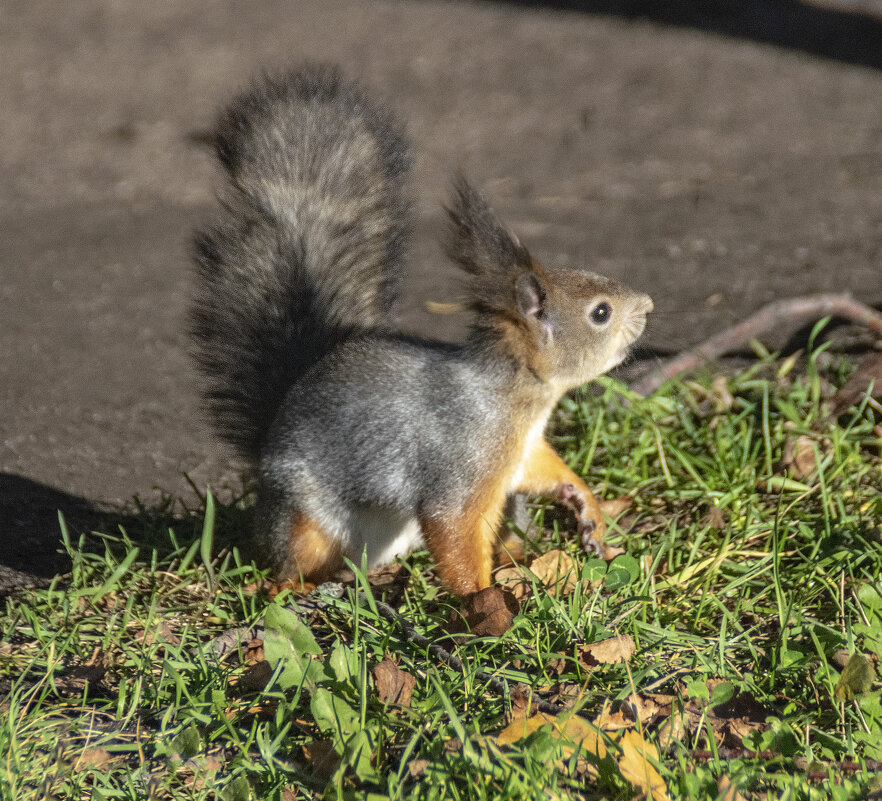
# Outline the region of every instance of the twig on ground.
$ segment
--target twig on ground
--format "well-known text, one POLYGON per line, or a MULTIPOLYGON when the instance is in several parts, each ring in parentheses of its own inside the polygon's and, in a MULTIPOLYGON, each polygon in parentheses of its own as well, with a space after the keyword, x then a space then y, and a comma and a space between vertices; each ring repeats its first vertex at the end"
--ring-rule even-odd
POLYGON ((685 371, 692 370, 741 346, 765 332, 782 325, 794 326, 811 319, 826 316, 843 317, 868 327, 882 334, 882 314, 853 298, 848 293, 838 294, 819 294, 775 301, 763 307, 753 315, 666 361, 635 382, 630 389, 641 395, 651 394, 667 381, 685 371))

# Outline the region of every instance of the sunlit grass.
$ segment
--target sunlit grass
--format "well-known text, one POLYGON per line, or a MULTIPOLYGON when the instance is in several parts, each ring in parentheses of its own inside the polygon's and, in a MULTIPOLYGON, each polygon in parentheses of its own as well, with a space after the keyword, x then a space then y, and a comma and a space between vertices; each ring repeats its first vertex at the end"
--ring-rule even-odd
POLYGON ((824 417, 828 382, 841 383, 850 368, 835 361, 818 368, 819 348, 799 372, 768 357, 729 381, 673 383, 644 400, 613 379, 599 381, 599 392, 575 394, 562 404, 553 439, 569 461, 604 497, 632 496, 632 507, 611 527, 606 540, 628 551, 608 566, 579 553, 564 515, 536 510, 540 538, 527 546, 535 554, 559 547, 571 553, 584 580, 560 598, 535 584, 503 637, 449 639, 444 626, 460 603, 437 586, 426 554, 411 556, 396 607, 417 632, 458 652, 464 671, 439 662, 379 613, 369 598, 383 593, 361 579, 307 615, 319 667, 295 671, 274 662, 259 680, 240 648, 218 660, 206 645, 222 631, 259 622, 270 602, 259 572, 228 547, 246 525, 241 503, 208 502, 166 527, 143 509, 144 535, 135 543, 122 531, 106 531, 104 553, 89 553, 64 533, 74 570, 46 590, 24 591, 8 600, 0 622, 0 792, 4 799, 80 798, 283 799, 320 797, 467 798, 633 798, 636 791, 608 759, 591 772, 546 726, 520 742, 499 746, 494 737, 510 716, 511 699, 488 691, 486 674, 529 687, 536 697, 575 707, 588 721, 616 711, 635 692, 702 701, 705 718, 668 740, 660 726, 647 726, 642 736, 661 747, 660 771, 670 798, 716 798, 722 776, 744 793, 799 798, 862 798, 873 776, 860 760, 882 760, 882 707, 878 683, 853 701, 838 701, 836 651, 882 652, 882 469, 877 411, 867 402, 837 421, 824 417), (718 682, 765 712, 735 749, 707 735, 718 682), (417 680, 410 707, 393 707, 380 701, 370 671, 388 653, 417 680), (580 646, 626 633, 637 647, 628 661, 589 667, 580 657, 580 646), (813 450, 813 470, 797 477, 784 449, 802 434, 813 450))

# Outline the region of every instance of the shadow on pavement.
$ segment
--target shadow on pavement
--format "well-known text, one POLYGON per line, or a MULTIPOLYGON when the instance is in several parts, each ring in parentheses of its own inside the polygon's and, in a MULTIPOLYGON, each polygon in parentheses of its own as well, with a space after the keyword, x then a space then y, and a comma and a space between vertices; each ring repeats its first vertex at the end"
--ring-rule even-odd
MULTIPOLYGON (((125 549, 125 544, 116 539, 124 531, 129 540, 138 547, 155 550, 161 555, 174 550, 167 531, 174 529, 179 544, 188 545, 200 536, 203 520, 202 508, 182 509, 176 499, 169 497, 166 502, 151 507, 123 509, 102 507, 86 499, 12 473, 0 473, 0 596, 21 588, 48 586, 53 577, 69 572, 73 564, 64 547, 60 518, 64 520, 71 544, 76 548, 82 539, 83 550, 101 553, 108 543, 112 549, 125 549), (109 535, 111 539, 96 536, 93 532, 109 535)), ((224 542, 215 541, 215 552, 228 543, 229 533, 244 531, 244 511, 235 503, 216 505, 217 529, 223 532, 224 542)))
POLYGON ((686 27, 743 39, 772 44, 843 62, 882 69, 882 18, 871 15, 790 0, 657 0, 498 0, 517 6, 528 6, 648 20, 677 27, 686 27))

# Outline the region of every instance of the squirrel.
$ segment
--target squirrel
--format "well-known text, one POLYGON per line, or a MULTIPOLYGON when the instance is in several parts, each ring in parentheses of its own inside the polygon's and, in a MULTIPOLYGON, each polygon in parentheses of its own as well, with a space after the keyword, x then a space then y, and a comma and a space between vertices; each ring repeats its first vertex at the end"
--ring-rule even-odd
POLYGON ((254 533, 279 578, 305 588, 331 578, 347 555, 358 563, 365 551, 369 567, 384 564, 422 544, 428 547, 443 585, 463 597, 490 586, 494 546, 506 497, 515 491, 554 498, 574 509, 584 545, 599 551, 605 526, 596 496, 545 441, 546 422, 562 395, 619 364, 643 329, 652 305, 650 297, 585 269, 544 267, 496 217, 484 197, 462 177, 454 180, 448 253, 463 272, 472 322, 465 342, 451 345, 398 332, 394 321, 408 249, 412 200, 407 183, 411 159, 403 128, 390 112, 332 66, 313 65, 256 79, 220 113, 214 136, 215 152, 228 177, 216 221, 195 235, 196 286, 191 311, 191 332, 207 405, 220 433, 253 468, 257 479, 254 533))

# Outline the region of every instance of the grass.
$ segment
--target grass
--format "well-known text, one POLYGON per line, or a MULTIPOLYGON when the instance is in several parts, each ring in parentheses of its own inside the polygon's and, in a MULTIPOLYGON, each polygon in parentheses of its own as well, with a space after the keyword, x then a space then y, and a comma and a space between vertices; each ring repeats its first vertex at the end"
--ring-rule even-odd
POLYGON ((425 553, 407 559, 392 600, 416 631, 457 651, 465 667, 458 672, 406 638, 375 606, 384 591, 358 575, 354 583, 299 618, 284 610, 285 593, 271 603, 259 572, 227 545, 244 526, 243 504, 206 502, 168 529, 145 513, 136 543, 122 530, 100 534, 104 552, 87 552, 64 531, 73 571, 44 590, 22 592, 8 600, 0 621, 0 793, 3 799, 236 799, 353 798, 476 799, 633 798, 641 786, 627 767, 628 731, 639 745, 638 771, 657 771, 654 798, 712 799, 732 787, 745 798, 865 798, 882 758, 882 695, 872 662, 882 654, 882 468, 877 407, 867 400, 837 422, 824 419, 822 395, 847 377, 849 366, 819 349, 798 369, 767 356, 726 383, 671 383, 650 399, 633 398, 621 383, 604 378, 600 395, 578 394, 564 401, 556 426, 556 445, 605 497, 633 495, 633 504, 606 537, 628 551, 609 565, 577 552, 564 517, 538 509, 537 522, 546 532, 528 547, 537 554, 559 547, 574 557, 579 580, 567 595, 534 580, 511 627, 500 637, 447 637, 445 624, 460 603, 437 586, 425 553), (518 714, 524 688, 537 697, 576 709, 558 725, 541 720, 508 739, 498 735, 518 714), (371 670, 389 653, 416 680, 409 706, 383 702, 371 670), (214 636, 268 616, 264 647, 240 648, 218 660, 206 646, 214 636), (627 634, 634 652, 619 661, 586 659, 592 643, 627 634), (487 688, 488 673, 519 689, 502 698, 487 688), (794 475, 794 442, 811 469, 794 475), (870 656, 852 661, 841 681, 842 664, 854 652, 870 656), (635 706, 655 704, 656 713, 635 716, 635 706))

